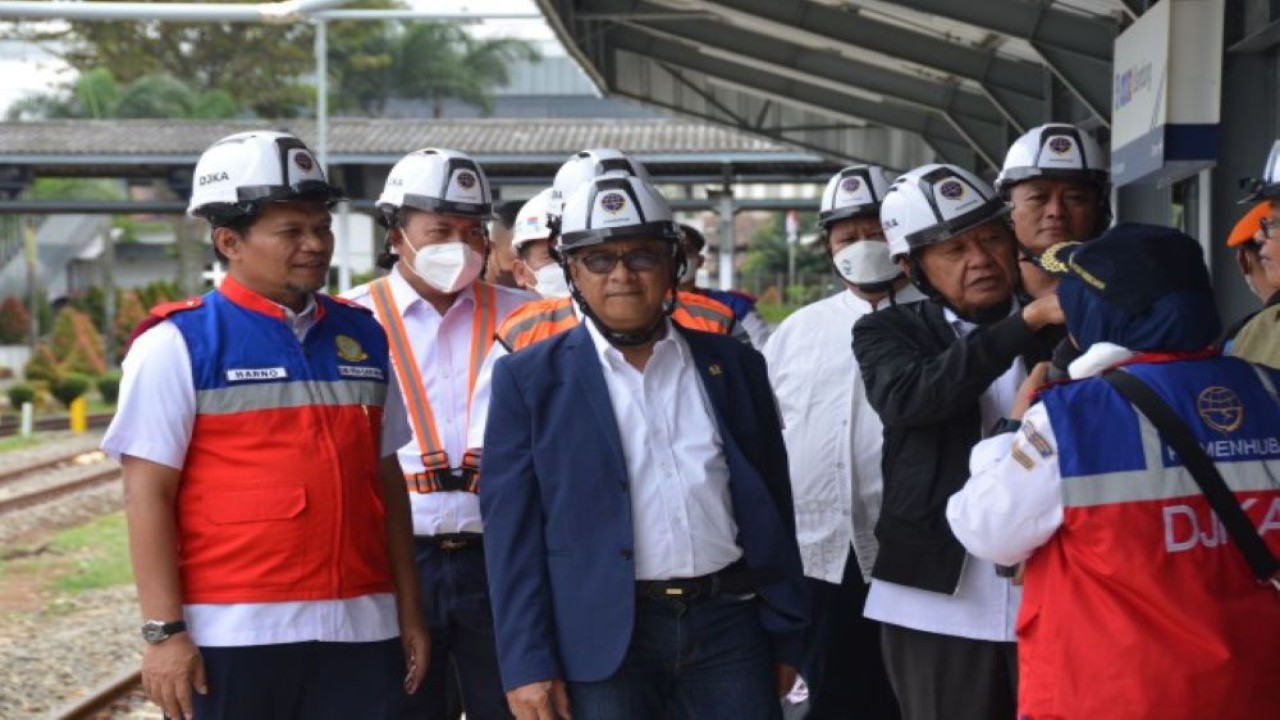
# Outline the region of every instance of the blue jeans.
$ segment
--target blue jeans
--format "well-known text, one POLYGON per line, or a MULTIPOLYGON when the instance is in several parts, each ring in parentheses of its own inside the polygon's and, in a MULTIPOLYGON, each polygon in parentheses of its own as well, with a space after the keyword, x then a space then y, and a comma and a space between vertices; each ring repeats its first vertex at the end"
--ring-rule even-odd
POLYGON ((511 716, 499 675, 495 640, 482 545, 476 544, 457 550, 445 550, 419 539, 415 544, 418 576, 425 621, 431 635, 431 657, 426 677, 418 692, 406 699, 402 716, 407 720, 446 720, 449 716, 446 699, 449 683, 458 683, 467 720, 509 720, 511 716))
POLYGON ((781 706, 776 686, 772 648, 759 620, 757 599, 744 600, 724 597, 701 602, 637 599, 635 621, 630 645, 619 669, 609 678, 599 682, 569 682, 568 687, 572 716, 580 720, 781 720, 781 706))
POLYGON ((208 695, 193 694, 195 717, 199 720, 346 720, 353 718, 388 720, 396 718, 405 695, 402 686, 406 668, 399 638, 384 641, 360 643, 308 642, 256 646, 200 648, 209 689, 208 695))

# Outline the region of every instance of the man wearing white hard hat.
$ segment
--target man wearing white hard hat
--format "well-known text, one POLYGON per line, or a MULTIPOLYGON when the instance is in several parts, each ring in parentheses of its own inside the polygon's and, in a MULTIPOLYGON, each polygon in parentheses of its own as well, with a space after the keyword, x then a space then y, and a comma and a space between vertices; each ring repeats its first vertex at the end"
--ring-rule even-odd
POLYGON ((1009 149, 993 188, 1011 205, 1010 219, 1020 250, 1019 257, 1022 286, 1032 298, 1052 294, 1057 280, 1035 265, 1034 259, 1050 247, 1060 242, 1084 242, 1099 236, 1110 222, 1109 189, 1109 172, 1102 149, 1088 133, 1073 125, 1062 123, 1050 123, 1033 128, 1018 138, 1009 149))
POLYGON ((561 261, 570 279, 571 293, 586 318, 581 324, 496 361, 485 437, 481 500, 488 536, 486 547, 503 683, 518 720, 633 718, 779 720, 780 697, 794 682, 807 608, 796 542, 781 429, 762 357, 750 347, 724 336, 681 328, 670 320, 681 263, 679 232, 668 205, 651 184, 633 175, 605 173, 568 195, 559 223, 561 261))
POLYGON ((853 345, 870 401, 884 425, 883 499, 875 533, 880 543, 864 613, 883 623, 882 639, 888 672, 906 720, 982 720, 1015 716, 1017 664, 1013 627, 1020 600, 1020 590, 998 575, 994 565, 969 556, 951 532, 945 518, 946 501, 967 480, 969 451, 981 439, 993 433, 1013 406, 1018 386, 1035 363, 1048 358, 1055 341, 1040 331, 1063 322, 1054 294, 1020 307, 1015 296, 1017 245, 1005 218, 1008 208, 989 186, 961 167, 934 164, 912 170, 894 181, 881 204, 880 217, 890 252, 929 301, 897 305, 863 316, 854 326, 853 345))
POLYGON ((547 222, 547 218, 552 189, 547 187, 538 193, 521 207, 515 218, 511 246, 515 257, 512 263, 512 272, 520 287, 536 292, 544 299, 568 298, 569 292, 562 269, 556 261, 552 244, 552 232, 547 222))
POLYGON ((531 298, 530 294, 480 281, 489 244, 484 225, 491 215, 491 198, 487 180, 480 166, 462 152, 435 148, 411 152, 393 166, 377 205, 388 239, 380 265, 390 270, 387 276, 351 290, 347 297, 373 310, 388 334, 393 365, 404 389, 414 437, 398 451, 410 504, 425 618, 432 635, 432 660, 426 680, 407 705, 411 717, 433 719, 446 716, 445 689, 457 677, 466 714, 477 720, 509 717, 498 676, 483 559, 483 529, 477 496, 478 459, 466 454, 466 437, 473 387, 496 328, 511 311, 531 298))
POLYGON ((200 156, 188 213, 210 222, 214 252, 229 270, 219 288, 199 297, 155 307, 125 356, 119 407, 102 447, 123 464, 132 561, 144 620, 142 679, 147 694, 171 717, 226 718, 397 718, 405 692, 415 691, 427 668, 429 641, 420 616, 409 517, 395 451, 410 435, 382 329, 364 309, 322 294, 334 245, 329 208, 341 196, 300 139, 278 132, 245 132, 222 139, 200 156))
POLYGON ((820 201, 819 220, 825 249, 845 287, 837 294, 799 309, 783 321, 764 348, 771 382, 783 417, 801 555, 814 600, 814 620, 807 639, 806 660, 800 671, 809 687, 809 718, 897 717, 897 706, 881 661, 879 624, 861 614, 878 545, 873 532, 881 501, 881 422, 867 401, 861 374, 849 345, 854 322, 881 307, 925 299, 892 260, 879 220, 879 208, 892 180, 882 167, 856 164, 839 171, 828 182, 820 201))

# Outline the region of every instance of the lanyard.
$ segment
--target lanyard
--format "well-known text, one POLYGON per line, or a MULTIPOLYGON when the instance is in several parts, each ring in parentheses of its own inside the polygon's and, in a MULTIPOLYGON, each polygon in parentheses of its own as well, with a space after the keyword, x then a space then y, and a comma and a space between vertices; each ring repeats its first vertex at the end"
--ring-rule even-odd
MULTIPOLYGON (((371 283, 371 293, 378 316, 387 333, 393 362, 426 472, 421 475, 431 475, 433 471, 447 471, 451 468, 447 453, 439 437, 437 426, 408 334, 392 294, 389 279, 382 278, 371 283)), ((496 292, 492 286, 477 282, 472 285, 476 307, 472 313, 471 356, 467 399, 469 404, 479 370, 494 336, 496 321, 496 292)), ((412 474, 414 489, 419 492, 426 492, 430 490, 425 481, 418 479, 418 474, 412 474)))

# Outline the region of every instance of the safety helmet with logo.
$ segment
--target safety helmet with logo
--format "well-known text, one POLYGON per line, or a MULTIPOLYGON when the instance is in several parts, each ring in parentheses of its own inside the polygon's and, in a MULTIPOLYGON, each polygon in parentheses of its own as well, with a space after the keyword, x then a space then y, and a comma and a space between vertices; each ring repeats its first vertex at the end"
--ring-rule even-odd
POLYGON ((929 164, 913 170, 901 176, 892 184, 881 205, 880 216, 891 254, 895 260, 910 256, 923 247, 945 241, 993 220, 1004 218, 1010 210, 988 185, 972 173, 957 166, 944 164, 929 164))
POLYGON ((529 242, 549 239, 552 234, 546 223, 546 217, 552 189, 547 188, 540 191, 520 208, 516 216, 512 231, 513 233, 511 243, 512 251, 518 254, 521 246, 529 242))
POLYGON ((848 218, 878 214, 880 206, 891 184, 890 176, 881 166, 860 164, 843 168, 829 180, 824 190, 819 207, 819 223, 823 230, 828 230, 832 224, 848 218))
POLYGON ((200 156, 194 171, 192 193, 187 212, 191 216, 204 218, 217 227, 257 213, 264 204, 281 202, 316 201, 331 204, 342 199, 342 191, 327 182, 323 171, 311 152, 301 140, 291 134, 269 131, 249 131, 228 136, 214 143, 200 156))
POLYGON ((632 346, 646 343, 660 329, 665 318, 675 309, 677 280, 684 270, 684 255, 680 248, 680 231, 670 206, 653 185, 643 178, 616 169, 582 184, 567 197, 563 207, 559 239, 559 260, 565 270, 573 299, 607 339, 615 345, 632 346), (610 242, 641 239, 659 240, 669 243, 672 268, 669 280, 669 294, 663 305, 663 314, 648 328, 639 332, 620 332, 607 327, 589 306, 569 271, 569 253, 610 242))
POLYGON ((1262 178, 1246 178, 1240 181, 1240 186, 1248 193, 1239 203, 1254 202, 1264 200, 1270 201, 1280 198, 1280 140, 1276 140, 1273 144, 1264 168, 1262 178))
POLYGON ((410 153, 397 162, 391 170, 377 203, 383 222, 388 226, 394 225, 400 209, 408 208, 429 212, 488 219, 492 212, 492 201, 488 181, 479 165, 468 156, 455 150, 436 148, 427 148, 410 153))
POLYGON ((1007 199, 1011 188, 1018 183, 1039 178, 1072 180, 1094 185, 1098 190, 1101 201, 1105 203, 1108 192, 1109 172, 1102 149, 1090 135, 1073 125, 1062 123, 1050 123, 1033 128, 1018 138, 1007 152, 1003 166, 995 181, 995 190, 1007 199))
POLYGON ((547 212, 549 224, 555 229, 563 210, 567 198, 581 185, 606 173, 615 172, 639 177, 648 182, 653 182, 644 166, 621 151, 611 148, 584 149, 570 157, 558 170, 553 181, 547 212))

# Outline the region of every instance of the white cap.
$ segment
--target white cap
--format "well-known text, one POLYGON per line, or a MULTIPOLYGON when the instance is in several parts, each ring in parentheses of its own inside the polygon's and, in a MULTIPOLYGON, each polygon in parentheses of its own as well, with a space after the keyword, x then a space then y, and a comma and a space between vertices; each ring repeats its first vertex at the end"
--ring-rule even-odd
POLYGON ((997 192, 1005 195, 1012 186, 1027 180, 1040 178, 1076 180, 1094 185, 1105 191, 1109 178, 1109 171, 1101 148, 1091 136, 1073 125, 1061 123, 1051 123, 1036 127, 1019 137, 1010 148, 994 185, 997 192))
POLYGON ((617 172, 642 178, 648 182, 653 182, 642 164, 618 150, 609 148, 586 149, 574 154, 560 167, 555 176, 548 208, 548 214, 556 218, 561 215, 565 201, 573 191, 583 184, 606 173, 617 172))
POLYGON ((195 217, 231 216, 249 214, 261 203, 314 199, 330 202, 341 198, 340 191, 327 183, 325 175, 309 149, 296 137, 285 133, 269 131, 249 131, 235 134, 217 141, 202 154, 195 167, 191 197, 187 213, 195 217))
POLYGON ((582 184, 566 198, 560 222, 559 249, 572 250, 615 240, 642 238, 658 239, 679 243, 680 234, 670 207, 654 186, 642 178, 619 171, 613 171, 582 184))
POLYGON ((1250 192, 1247 196, 1239 201, 1242 203, 1263 200, 1269 200, 1280 197, 1280 140, 1276 140, 1273 144, 1264 169, 1262 179, 1248 179, 1240 183, 1250 192))
POLYGON ((385 219, 390 220, 403 206, 423 211, 488 219, 493 211, 488 181, 479 165, 468 156, 460 152, 448 149, 428 148, 409 153, 393 166, 377 204, 385 219))
POLYGON ((546 188, 538 193, 521 207, 515 218, 511 243, 513 252, 518 250, 524 244, 532 241, 550 239, 551 231, 547 223, 547 211, 552 189, 546 188))
POLYGON ((1004 217, 1010 209, 986 183, 968 171, 953 165, 929 164, 913 170, 900 177, 892 184, 881 206, 880 217, 891 255, 895 260, 925 246, 942 242, 992 220, 1004 217))
POLYGON ((891 183, 890 175, 881 167, 876 165, 854 165, 842 169, 829 180, 824 190, 819 209, 819 223, 826 230, 834 223, 848 218, 866 215, 876 215, 891 183))

